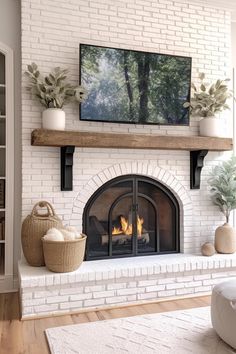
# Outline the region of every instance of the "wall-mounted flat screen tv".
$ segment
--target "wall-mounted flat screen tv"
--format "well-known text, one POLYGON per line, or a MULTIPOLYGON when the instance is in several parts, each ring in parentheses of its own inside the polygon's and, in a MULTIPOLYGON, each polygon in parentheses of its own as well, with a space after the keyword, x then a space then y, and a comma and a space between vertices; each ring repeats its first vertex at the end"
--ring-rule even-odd
POLYGON ((191 70, 191 57, 186 57, 112 48, 82 44, 80 46, 80 82, 86 89, 88 93, 87 99, 81 104, 80 115, 80 119, 84 121, 93 121, 121 123, 147 124, 170 125, 189 125, 189 109, 183 107, 183 103, 190 100, 191 70))

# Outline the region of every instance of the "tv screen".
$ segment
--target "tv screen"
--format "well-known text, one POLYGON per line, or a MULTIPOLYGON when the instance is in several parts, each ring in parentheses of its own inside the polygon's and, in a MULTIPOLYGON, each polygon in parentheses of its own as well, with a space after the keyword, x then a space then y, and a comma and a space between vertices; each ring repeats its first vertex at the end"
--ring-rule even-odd
POLYGON ((191 70, 191 57, 186 57, 112 48, 82 44, 80 46, 80 82, 86 89, 88 93, 87 99, 81 104, 80 115, 80 119, 84 121, 94 121, 124 123, 170 125, 189 125, 189 108, 184 108, 183 103, 190 100, 191 70))

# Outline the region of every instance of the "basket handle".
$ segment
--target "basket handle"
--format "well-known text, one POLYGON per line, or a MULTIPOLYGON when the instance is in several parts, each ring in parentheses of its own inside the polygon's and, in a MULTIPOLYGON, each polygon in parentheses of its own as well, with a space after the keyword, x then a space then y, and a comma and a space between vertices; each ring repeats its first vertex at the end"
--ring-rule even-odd
POLYGON ((51 216, 55 216, 55 211, 53 207, 49 202, 45 201, 41 201, 37 203, 36 203, 33 208, 31 215, 31 216, 46 217, 51 216), (43 214, 39 214, 37 209, 38 207, 42 208, 46 207, 47 209, 47 213, 43 214))

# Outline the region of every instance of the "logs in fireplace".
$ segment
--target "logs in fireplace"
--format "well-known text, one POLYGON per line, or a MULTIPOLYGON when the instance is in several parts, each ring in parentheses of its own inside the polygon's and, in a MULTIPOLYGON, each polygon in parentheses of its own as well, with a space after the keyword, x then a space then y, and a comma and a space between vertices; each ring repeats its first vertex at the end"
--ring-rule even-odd
POLYGON ((83 232, 87 234, 86 260, 135 256, 171 253, 175 253, 179 252, 179 205, 177 199, 167 187, 160 183, 150 178, 136 175, 126 175, 114 179, 108 182, 98 189, 92 197, 88 201, 84 210, 83 219, 83 232))

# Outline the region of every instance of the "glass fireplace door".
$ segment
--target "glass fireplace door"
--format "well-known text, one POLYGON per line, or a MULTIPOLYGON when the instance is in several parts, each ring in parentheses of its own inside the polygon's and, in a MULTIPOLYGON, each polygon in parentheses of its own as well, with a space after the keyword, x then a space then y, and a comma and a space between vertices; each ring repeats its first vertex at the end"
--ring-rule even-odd
POLYGON ((175 251, 179 248, 177 233, 178 235, 179 210, 177 202, 173 196, 162 184, 158 189, 155 183, 151 183, 143 178, 138 181, 138 195, 143 196, 147 202, 145 203, 140 198, 139 206, 144 212, 143 216, 146 221, 144 228, 149 230, 150 240, 150 252, 154 251, 154 239, 156 236, 156 253, 170 253, 175 251), (152 231, 156 229, 156 234, 152 231), (153 224, 155 220, 157 224, 153 224))
POLYGON ((138 194, 137 203, 137 252, 140 254, 144 253, 148 253, 159 252, 159 233, 158 212, 156 206, 152 200, 152 199, 146 196, 138 194))
POLYGON ((105 184, 95 192, 86 205, 83 217, 83 232, 88 235, 86 249, 86 260, 96 259, 126 257, 129 256, 146 255, 179 252, 179 208, 178 203, 173 194, 164 186, 158 182, 147 177, 134 175, 128 175, 115 178, 105 184))
POLYGON ((112 256, 120 256, 134 253, 133 252, 134 244, 133 239, 133 235, 135 232, 135 228, 133 214, 133 194, 129 194, 127 195, 123 195, 117 199, 111 207, 109 214, 109 235, 110 239, 109 246, 110 247, 109 252, 112 256))
POLYGON ((102 190, 98 190, 92 198, 86 209, 87 209, 84 215, 84 224, 85 228, 84 232, 88 235, 86 251, 86 259, 97 259, 122 256, 122 252, 125 255, 130 255, 133 251, 133 230, 130 229, 133 221, 132 217, 133 193, 133 181, 129 179, 122 179, 122 181, 116 181, 102 190))

